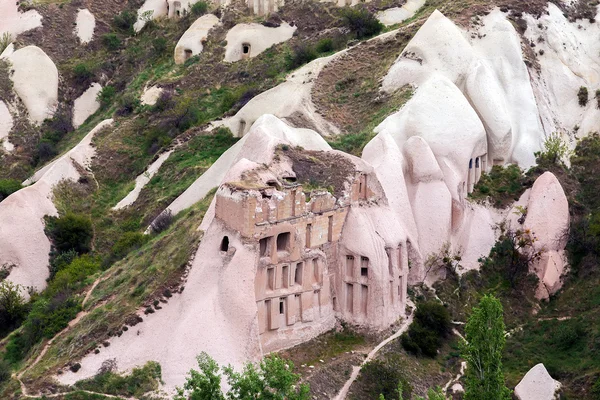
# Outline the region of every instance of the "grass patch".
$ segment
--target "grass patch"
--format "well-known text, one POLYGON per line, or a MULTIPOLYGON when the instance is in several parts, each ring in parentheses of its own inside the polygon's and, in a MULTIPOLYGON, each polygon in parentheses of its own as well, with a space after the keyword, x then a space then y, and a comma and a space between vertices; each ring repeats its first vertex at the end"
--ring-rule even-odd
POLYGON ((102 372, 90 379, 79 381, 74 386, 79 389, 108 394, 139 398, 143 395, 151 391, 158 389, 161 378, 161 369, 160 364, 153 362, 149 362, 140 368, 134 368, 129 375, 122 376, 112 371, 117 366, 113 366, 110 361, 103 363, 102 372))

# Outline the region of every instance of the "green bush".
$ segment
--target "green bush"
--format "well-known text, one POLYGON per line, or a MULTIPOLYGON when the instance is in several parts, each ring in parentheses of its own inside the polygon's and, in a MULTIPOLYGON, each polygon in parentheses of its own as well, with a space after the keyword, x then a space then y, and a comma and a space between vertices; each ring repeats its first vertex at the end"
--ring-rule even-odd
POLYGON ((116 91, 115 87, 108 85, 110 86, 106 86, 99 92, 98 97, 98 101, 101 103, 102 107, 106 107, 110 105, 112 102, 114 98, 116 91))
POLYGON ((119 108, 116 113, 121 116, 131 115, 141 104, 138 98, 132 94, 129 93, 122 96, 119 101, 119 108))
POLYGON ((81 308, 79 303, 73 298, 63 293, 61 293, 52 298, 40 297, 34 303, 30 312, 22 326, 21 330, 11 336, 6 348, 5 360, 12 364, 19 362, 25 358, 32 347, 45 337, 49 339, 66 327, 71 320, 77 315, 81 308))
POLYGON ((13 193, 17 191, 22 188, 22 187, 21 183, 17 180, 13 179, 0 179, 0 201, 1 201, 13 193))
POLYGON ((134 32, 133 26, 137 20, 137 13, 128 10, 124 10, 113 18, 113 26, 118 29, 129 34, 133 34, 134 32))
POLYGON ((124 396, 136 398, 140 398, 147 393, 156 390, 161 380, 161 367, 159 363, 151 361, 140 368, 134 368, 130 374, 126 376, 120 376, 112 371, 113 367, 105 363, 102 367, 100 373, 94 377, 89 379, 78 381, 75 385, 76 388, 84 390, 119 396, 124 396))
POLYGON ((86 63, 78 63, 73 69, 73 74, 77 82, 82 84, 87 82, 92 78, 94 74, 93 72, 86 63))
POLYGON ((493 205, 497 207, 503 207, 518 199, 525 190, 525 185, 529 181, 517 164, 511 164, 504 167, 499 165, 494 165, 489 173, 482 173, 480 181, 478 182, 473 191, 469 196, 475 199, 489 199, 494 201, 493 205))
POLYGON ((402 373, 402 369, 397 365, 381 360, 373 360, 365 364, 360 371, 360 380, 365 392, 370 396, 367 398, 375 399, 382 395, 386 399, 396 399, 400 398, 411 399, 412 390, 411 386, 402 373), (400 395, 399 389, 403 390, 400 395))
POLYGON ((162 37, 155 38, 152 42, 153 47, 154 51, 158 56, 162 55, 166 52, 167 48, 167 40, 166 38, 161 36, 162 37))
POLYGON ((102 36, 102 42, 107 48, 108 49, 114 51, 119 49, 121 45, 121 41, 117 35, 113 33, 107 33, 102 36))
POLYGON ((286 69, 290 71, 299 67, 317 58, 318 57, 317 53, 314 48, 307 44, 303 43, 295 46, 292 51, 287 53, 285 57, 285 61, 286 69))
POLYGON ((72 213, 68 213, 59 217, 45 216, 46 227, 45 230, 47 235, 51 240, 54 248, 57 253, 67 252, 73 250, 80 254, 87 253, 90 249, 91 241, 93 234, 93 227, 90 219, 83 215, 72 213))
POLYGON ((26 316, 28 311, 28 306, 20 293, 20 287, 7 280, 0 281, 0 337, 2 337, 20 325, 26 316))
POLYGON ((577 95, 579 104, 580 106, 584 107, 587 105, 589 96, 587 87, 583 87, 582 85, 579 90, 577 95))
POLYGON ((333 39, 329 38, 320 39, 315 48, 318 53, 327 53, 333 51, 335 48, 334 44, 333 39))
POLYGON ((4 383, 9 381, 12 373, 10 365, 5 361, 1 359, 0 360, 0 386, 4 383))
POLYGON ((402 335, 401 340, 401 344, 406 350, 419 356, 435 357, 442 344, 442 339, 447 336, 451 329, 451 322, 448 310, 442 304, 431 301, 424 303, 420 303, 417 307, 413 323, 410 325, 409 330, 402 335))
POLYGON ((200 1, 192 5, 191 10, 192 14, 196 16, 199 16, 203 15, 207 12, 208 8, 208 3, 207 3, 203 1, 200 1))
POLYGON ((564 141, 559 133, 555 132, 546 138, 544 142, 544 147, 543 151, 535 153, 537 163, 541 166, 562 165, 564 161, 568 159, 571 153, 571 151, 567 143, 564 141))
POLYGON ((344 24, 357 39, 362 39, 371 37, 382 31, 384 27, 378 19, 366 9, 352 8, 345 8, 342 13, 344 24))
POLYGON ((50 275, 49 280, 53 279, 57 272, 67 267, 79 254, 73 249, 66 252, 62 252, 51 258, 49 267, 50 271, 50 275))
POLYGON ((100 270, 100 263, 98 259, 88 255, 84 255, 74 259, 69 265, 57 272, 47 288, 45 294, 52 296, 62 292, 71 293, 77 291, 84 285, 87 278, 100 270))

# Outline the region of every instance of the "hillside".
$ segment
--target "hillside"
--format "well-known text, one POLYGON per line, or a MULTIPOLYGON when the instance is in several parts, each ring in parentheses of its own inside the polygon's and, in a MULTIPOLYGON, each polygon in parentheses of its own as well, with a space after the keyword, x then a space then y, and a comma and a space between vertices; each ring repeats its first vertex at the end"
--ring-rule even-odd
POLYGON ((156 0, 23 0, 0 4, 0 397, 86 399, 117 398, 173 398, 201 352, 237 370, 272 353, 293 361, 302 382, 310 384, 310 399, 397 398, 398 381, 403 383, 405 398, 414 398, 439 385, 450 398, 461 398, 466 382, 460 345, 471 310, 485 294, 493 294, 502 302, 507 335, 503 363, 507 387, 512 391, 531 368, 542 362, 551 377, 561 383, 560 398, 596 399, 600 392, 598 344, 597 177, 600 160, 600 50, 597 0, 428 0, 349 2, 270 0, 217 2, 156 0), (435 313, 432 303, 443 304, 452 325, 431 354, 414 349, 402 333, 416 328, 422 308, 435 313))

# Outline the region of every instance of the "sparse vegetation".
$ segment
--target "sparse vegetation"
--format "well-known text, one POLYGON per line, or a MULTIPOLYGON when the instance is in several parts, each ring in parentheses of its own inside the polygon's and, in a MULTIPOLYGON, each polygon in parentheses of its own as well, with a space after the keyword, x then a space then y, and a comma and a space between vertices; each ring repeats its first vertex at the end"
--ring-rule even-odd
POLYGON ((121 376, 115 372, 116 364, 113 360, 109 359, 103 363, 98 374, 92 378, 80 381, 76 383, 75 387, 79 389, 100 393, 121 396, 140 398, 147 393, 158 389, 161 378, 161 365, 155 362, 149 362, 140 368, 134 368, 129 375, 121 376))
POLYGON ((121 41, 119 37, 114 33, 107 33, 102 36, 102 42, 107 49, 113 51, 115 51, 119 49, 121 45, 121 41))
POLYGON ((555 132, 546 138, 544 142, 544 148, 542 152, 536 152, 535 154, 538 165, 543 166, 548 166, 548 164, 563 165, 566 160, 570 158, 571 152, 568 144, 563 139, 559 133, 555 132))
POLYGON ((587 105, 589 96, 587 87, 580 87, 578 92, 577 95, 578 98, 578 102, 581 107, 585 107, 587 105))
POLYGON ((2 280, 0 283, 0 337, 4 337, 8 333, 20 325, 23 320, 26 316, 28 311, 28 307, 20 292, 20 287, 7 280, 2 280))
POLYGON ((88 217, 72 213, 57 217, 47 216, 45 220, 46 224, 46 233, 51 240, 56 253, 66 252, 73 250, 80 254, 86 253, 90 251, 91 241, 93 234, 92 222, 88 217))
POLYGON ((103 107, 108 107, 112 102, 116 92, 115 88, 113 86, 107 85, 100 91, 98 95, 98 99, 102 106, 103 107))

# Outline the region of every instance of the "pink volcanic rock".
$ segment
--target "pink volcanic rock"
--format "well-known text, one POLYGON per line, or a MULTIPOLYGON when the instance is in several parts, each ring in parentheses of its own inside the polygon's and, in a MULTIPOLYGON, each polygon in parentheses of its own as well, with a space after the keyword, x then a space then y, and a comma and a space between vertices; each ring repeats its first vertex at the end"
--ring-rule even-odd
POLYGON ((569 215, 568 202, 562 187, 556 177, 550 172, 546 172, 535 181, 530 194, 527 209, 527 216, 524 223, 524 228, 530 230, 537 240, 534 245, 534 250, 542 252, 541 258, 531 267, 540 280, 540 286, 536 294, 537 298, 547 298, 559 290, 562 284, 560 278, 564 271, 566 263, 564 253, 569 225, 569 215))

